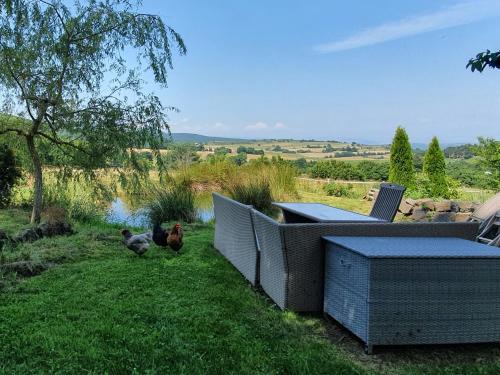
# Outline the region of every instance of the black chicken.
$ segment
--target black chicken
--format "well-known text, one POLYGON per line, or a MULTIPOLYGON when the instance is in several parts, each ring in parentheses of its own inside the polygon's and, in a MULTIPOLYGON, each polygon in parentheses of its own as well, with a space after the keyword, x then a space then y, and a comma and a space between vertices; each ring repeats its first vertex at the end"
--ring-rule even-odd
POLYGON ((169 234, 166 230, 162 228, 160 224, 156 223, 153 227, 153 232, 152 230, 153 235, 152 238, 154 243, 158 246, 163 247, 167 247, 168 245, 167 239, 169 234))

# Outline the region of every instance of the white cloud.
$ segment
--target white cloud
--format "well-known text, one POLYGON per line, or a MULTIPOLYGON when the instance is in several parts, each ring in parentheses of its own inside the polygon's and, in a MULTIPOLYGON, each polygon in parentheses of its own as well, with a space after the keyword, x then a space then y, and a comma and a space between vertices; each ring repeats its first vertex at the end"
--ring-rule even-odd
POLYGON ((261 121, 254 124, 246 126, 245 127, 246 130, 254 131, 261 130, 267 130, 265 129, 274 130, 278 130, 285 129, 286 125, 285 124, 281 122, 277 122, 272 126, 271 126, 264 122, 261 121))
POLYGON ((386 23, 372 28, 367 29, 341 40, 336 41, 315 46, 314 50, 323 54, 364 47, 416 35, 423 33, 439 30, 472 23, 483 19, 495 17, 500 15, 500 1, 496 0, 479 0, 471 1, 461 2, 436 12, 422 15, 408 17, 398 21, 386 23))
POLYGON ((254 123, 256 124, 246 126, 245 129, 250 130, 260 130, 267 129, 268 127, 267 123, 261 122, 254 123))
POLYGON ((189 119, 183 119, 177 122, 171 123, 170 130, 175 133, 183 132, 190 133, 199 133, 203 134, 208 133, 215 131, 224 131, 230 128, 223 123, 219 122, 213 124, 203 125, 197 124, 193 124, 189 123, 189 119))

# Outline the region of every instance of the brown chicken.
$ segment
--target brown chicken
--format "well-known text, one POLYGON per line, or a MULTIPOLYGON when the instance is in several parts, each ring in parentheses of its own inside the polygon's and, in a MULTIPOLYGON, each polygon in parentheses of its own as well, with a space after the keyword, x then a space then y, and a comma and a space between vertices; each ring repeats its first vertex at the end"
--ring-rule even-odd
POLYGON ((167 238, 167 242, 171 249, 177 253, 182 247, 183 245, 183 230, 180 224, 175 224, 167 238))

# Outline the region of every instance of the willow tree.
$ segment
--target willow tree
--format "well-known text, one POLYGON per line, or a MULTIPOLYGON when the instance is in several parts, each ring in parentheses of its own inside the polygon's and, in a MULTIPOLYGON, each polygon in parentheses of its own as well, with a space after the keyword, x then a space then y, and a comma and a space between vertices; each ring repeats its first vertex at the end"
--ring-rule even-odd
POLYGON ((75 1, 71 4, 58 0, 0 0, 0 98, 3 106, 0 121, 0 134, 14 135, 26 145, 32 163, 34 179, 34 198, 31 222, 39 222, 42 208, 43 184, 43 165, 39 150, 44 145, 56 149, 73 168, 89 170, 106 166, 110 160, 119 156, 133 163, 133 148, 147 145, 156 152, 163 142, 162 133, 168 130, 165 113, 169 108, 163 106, 159 98, 148 89, 146 77, 160 86, 166 86, 168 69, 172 67, 172 49, 182 54, 186 53, 184 42, 178 33, 163 22, 159 16, 142 12, 140 2, 125 0, 103 0, 75 1))

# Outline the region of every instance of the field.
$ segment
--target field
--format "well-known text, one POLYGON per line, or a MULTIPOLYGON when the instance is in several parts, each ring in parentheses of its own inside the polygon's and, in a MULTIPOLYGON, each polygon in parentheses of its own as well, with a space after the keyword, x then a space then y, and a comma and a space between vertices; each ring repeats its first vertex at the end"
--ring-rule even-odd
MULTIPOLYGON (((263 150, 266 156, 270 157, 275 156, 279 156, 287 160, 294 160, 304 158, 309 161, 333 158, 342 158, 342 160, 383 160, 389 158, 389 146, 379 146, 363 145, 355 143, 346 143, 335 141, 275 140, 261 140, 257 141, 249 141, 248 143, 216 142, 210 142, 205 145, 205 151, 200 152, 201 157, 205 157, 209 154, 218 147, 226 147, 232 150, 232 154, 236 154, 238 147, 251 147, 259 150, 263 150)), ((257 155, 248 154, 249 159, 260 157, 257 155)))

